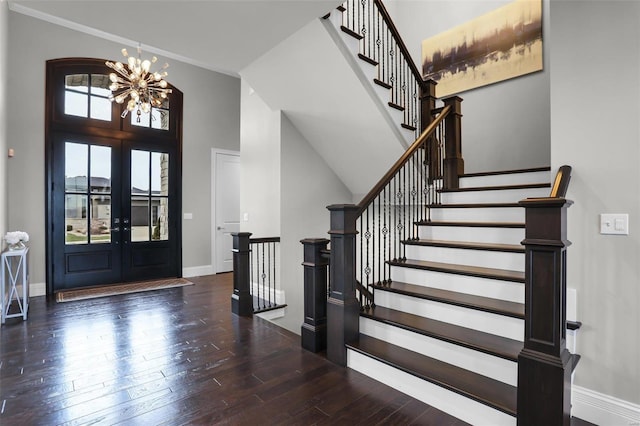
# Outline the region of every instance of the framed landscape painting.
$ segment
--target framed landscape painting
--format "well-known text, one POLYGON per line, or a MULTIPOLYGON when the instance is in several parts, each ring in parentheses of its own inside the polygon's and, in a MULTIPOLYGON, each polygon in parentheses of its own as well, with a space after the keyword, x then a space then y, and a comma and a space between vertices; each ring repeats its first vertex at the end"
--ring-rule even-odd
POLYGON ((543 66, 542 22, 542 0, 517 0, 473 20, 423 41, 422 46, 422 74, 425 79, 434 79, 437 83, 436 96, 443 97, 542 70, 543 66))

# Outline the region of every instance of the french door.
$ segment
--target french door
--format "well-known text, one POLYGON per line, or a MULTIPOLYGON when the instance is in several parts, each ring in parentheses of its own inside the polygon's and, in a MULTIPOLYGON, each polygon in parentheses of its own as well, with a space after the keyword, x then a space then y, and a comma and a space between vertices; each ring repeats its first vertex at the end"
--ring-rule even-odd
POLYGON ((178 164, 175 146, 142 140, 121 140, 91 136, 55 133, 52 139, 51 234, 53 290, 58 290, 180 275, 179 235, 177 231, 178 211, 177 173, 178 164))

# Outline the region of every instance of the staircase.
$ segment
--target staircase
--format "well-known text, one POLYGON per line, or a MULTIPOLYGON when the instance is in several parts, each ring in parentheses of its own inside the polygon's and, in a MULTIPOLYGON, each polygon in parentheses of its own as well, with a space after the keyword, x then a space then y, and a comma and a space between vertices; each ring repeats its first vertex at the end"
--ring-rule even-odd
MULTIPOLYGON (((523 348, 524 332, 524 304, 525 258, 523 245, 525 210, 516 203, 523 198, 547 197, 550 191, 549 168, 462 175, 459 190, 440 190, 442 203, 430 206, 431 218, 419 222, 419 238, 403 241, 406 260, 391 260, 391 282, 374 284, 375 306, 364 309, 360 315, 360 334, 357 340, 347 344, 347 365, 454 416, 474 424, 516 424, 518 367, 518 356, 523 348)), ((574 368, 579 357, 572 356, 574 368)))

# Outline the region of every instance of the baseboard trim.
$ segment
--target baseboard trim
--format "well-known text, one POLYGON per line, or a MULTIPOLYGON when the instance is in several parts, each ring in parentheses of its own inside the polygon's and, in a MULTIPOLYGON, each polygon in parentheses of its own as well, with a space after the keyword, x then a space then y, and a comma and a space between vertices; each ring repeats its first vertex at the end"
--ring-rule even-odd
POLYGON ((29 296, 32 297, 41 296, 45 296, 46 294, 46 283, 42 282, 44 283, 30 283, 29 286, 29 296))
POLYGON ((187 278, 192 277, 208 275, 212 275, 215 273, 214 270, 213 265, 201 265, 203 266, 184 267, 182 273, 183 277, 187 278))
POLYGON ((577 417, 595 424, 602 425, 636 426, 640 424, 640 405, 632 403, 588 389, 574 385, 572 387, 572 416, 577 417))

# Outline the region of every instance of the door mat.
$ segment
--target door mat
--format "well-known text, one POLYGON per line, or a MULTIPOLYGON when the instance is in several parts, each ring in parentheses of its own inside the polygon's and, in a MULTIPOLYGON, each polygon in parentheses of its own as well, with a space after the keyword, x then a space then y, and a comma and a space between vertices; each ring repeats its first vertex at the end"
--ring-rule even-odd
POLYGON ((192 282, 183 278, 172 278, 170 279, 155 280, 129 283, 115 284, 111 285, 87 288, 67 290, 56 292, 56 302, 65 302, 81 300, 104 297, 116 295, 163 289, 193 285, 192 282))

